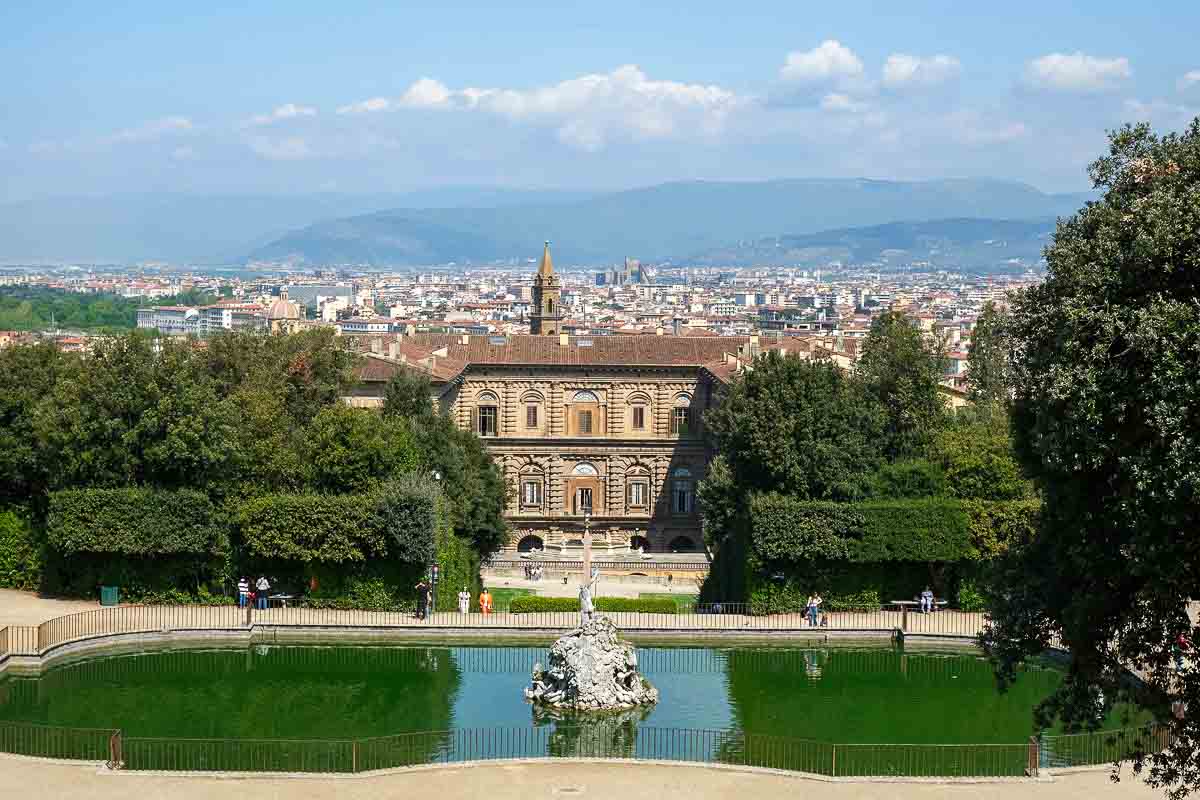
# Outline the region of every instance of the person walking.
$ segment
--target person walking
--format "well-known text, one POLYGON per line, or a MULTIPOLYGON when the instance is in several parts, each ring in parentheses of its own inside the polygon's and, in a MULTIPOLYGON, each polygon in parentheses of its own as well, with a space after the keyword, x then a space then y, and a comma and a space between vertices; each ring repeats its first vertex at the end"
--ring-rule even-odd
POLYGON ((256 582, 256 603, 258 609, 263 610, 268 609, 268 593, 270 589, 270 583, 264 575, 260 575, 260 578, 256 582))
POLYGON ((249 600, 250 586, 248 579, 243 575, 239 580, 237 585, 238 601, 239 608, 245 608, 249 600))
POLYGON ((426 618, 429 600, 429 594, 430 588, 428 583, 422 578, 415 587, 417 594, 417 618, 423 620, 426 618))
POLYGON ((457 594, 458 606, 461 615, 465 615, 469 612, 470 596, 466 586, 463 586, 462 590, 457 594))
POLYGON ((492 613, 493 605, 493 598, 485 586, 479 597, 479 602, 481 613, 485 615, 489 615, 492 613))

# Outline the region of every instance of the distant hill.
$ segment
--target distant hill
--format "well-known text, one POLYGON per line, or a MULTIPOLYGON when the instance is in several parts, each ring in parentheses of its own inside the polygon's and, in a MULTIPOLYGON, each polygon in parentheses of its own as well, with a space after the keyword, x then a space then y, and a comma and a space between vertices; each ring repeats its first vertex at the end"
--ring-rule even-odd
POLYGON ((1017 268, 1037 264, 1055 229, 1055 218, 1047 217, 1038 220, 954 219, 889 223, 881 225, 837 229, 809 234, 769 237, 713 249, 684 259, 683 263, 706 265, 794 264, 800 266, 827 264, 832 261, 855 263, 907 264, 916 261, 927 261, 936 266, 950 266, 991 271, 1009 266, 1017 268))
POLYGON ((342 263, 401 265, 483 261, 535 254, 542 239, 552 239, 559 264, 607 264, 627 255, 654 260, 686 260, 694 255, 720 251, 733 242, 758 242, 788 230, 790 238, 840 229, 882 225, 901 220, 1044 220, 1075 212, 1087 198, 1084 194, 1052 195, 1022 183, 973 179, 914 182, 797 179, 751 183, 683 182, 593 196, 573 202, 517 204, 504 207, 398 209, 320 222, 289 233, 247 254, 252 260, 290 260, 299 264, 342 263))
POLYGON ((585 192, 514 190, 491 187, 446 187, 432 190, 386 194, 342 194, 326 193, 275 195, 120 194, 103 197, 52 197, 21 203, 0 204, 0 263, 66 261, 127 263, 143 260, 207 263, 239 263, 249 251, 318 220, 362 214, 383 209, 412 208, 467 208, 473 206, 492 208, 537 203, 577 202, 594 194, 585 192))

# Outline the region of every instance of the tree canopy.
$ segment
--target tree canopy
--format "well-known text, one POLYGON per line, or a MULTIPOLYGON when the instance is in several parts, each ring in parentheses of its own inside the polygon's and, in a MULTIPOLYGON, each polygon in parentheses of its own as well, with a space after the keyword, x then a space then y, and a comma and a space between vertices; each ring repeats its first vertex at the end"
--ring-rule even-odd
POLYGON ((1071 650, 1071 667, 1060 689, 1040 710, 1045 721, 1056 717, 1074 729, 1095 724, 1097 703, 1111 704, 1137 691, 1173 729, 1172 746, 1142 764, 1150 781, 1178 797, 1200 787, 1200 676, 1194 661, 1176 676, 1170 668, 1176 636, 1200 633, 1186 613, 1188 601, 1200 597, 1200 380, 1200 125, 1199 118, 1183 133, 1157 137, 1147 126, 1127 127, 1111 134, 1109 153, 1092 164, 1089 175, 1103 196, 1060 224, 1046 253, 1048 280, 1016 297, 1012 311, 1014 408, 1013 428, 1019 456, 1045 496, 1043 523, 1025 545, 1012 551, 991 590, 995 626, 987 641, 1002 680, 1013 680, 1020 661, 1040 652, 1056 633, 1071 650), (1148 688, 1144 693, 1119 680, 1125 668, 1140 669, 1148 688), (1172 692, 1191 709, 1182 721, 1166 710, 1166 692, 1172 692))
POLYGON ((830 361, 809 361, 771 351, 755 359, 753 368, 734 383, 717 406, 706 414, 705 422, 737 485, 760 491, 775 491, 806 500, 850 500, 864 495, 867 475, 877 466, 886 418, 880 405, 866 392, 861 382, 846 374, 830 361))
POLYGON ((884 449, 888 456, 901 458, 922 455, 936 433, 946 422, 948 411, 938 388, 945 366, 944 344, 922 332, 906 314, 889 310, 876 317, 865 340, 856 369, 866 391, 882 405, 885 414, 884 449))

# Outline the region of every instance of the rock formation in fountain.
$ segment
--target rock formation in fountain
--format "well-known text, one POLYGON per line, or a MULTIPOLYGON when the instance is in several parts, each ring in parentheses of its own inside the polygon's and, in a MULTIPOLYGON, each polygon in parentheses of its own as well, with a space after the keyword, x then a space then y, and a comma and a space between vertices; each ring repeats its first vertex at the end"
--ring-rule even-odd
POLYGON ((658 702, 658 691, 638 673, 636 652, 632 644, 620 639, 613 623, 604 617, 594 615, 581 626, 560 638, 552 647, 549 654, 549 667, 543 670, 540 664, 535 665, 532 677, 532 687, 525 689, 525 697, 535 703, 557 708, 591 711, 632 708, 658 702))

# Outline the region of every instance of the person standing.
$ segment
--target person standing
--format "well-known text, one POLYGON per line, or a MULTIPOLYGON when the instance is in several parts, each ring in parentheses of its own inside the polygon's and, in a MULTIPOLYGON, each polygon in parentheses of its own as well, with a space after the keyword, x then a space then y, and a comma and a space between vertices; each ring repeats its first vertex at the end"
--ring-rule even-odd
POLYGON ((239 580, 237 585, 238 601, 239 608, 243 608, 247 605, 250 589, 250 585, 248 579, 243 575, 239 580))
POLYGON ((1190 642, 1188 638, 1184 633, 1180 633, 1173 644, 1172 650, 1176 673, 1183 670, 1185 653, 1190 649, 1190 642))
POLYGON ((815 592, 808 598, 806 606, 809 618, 810 626, 817 627, 819 613, 822 600, 819 593, 815 592))
POLYGON ((489 615, 492 613, 493 603, 493 598, 485 586, 479 597, 479 601, 481 612, 485 615, 489 615))
POLYGON ((429 598, 429 584, 422 578, 416 586, 417 598, 417 618, 423 620, 426 618, 429 598))
POLYGON ((461 615, 465 615, 468 613, 470 601, 470 594, 465 585, 457 596, 458 606, 461 615))
POLYGON ((270 584, 265 575, 260 575, 260 577, 256 582, 256 600, 258 609, 263 610, 268 609, 268 593, 270 589, 270 584))

